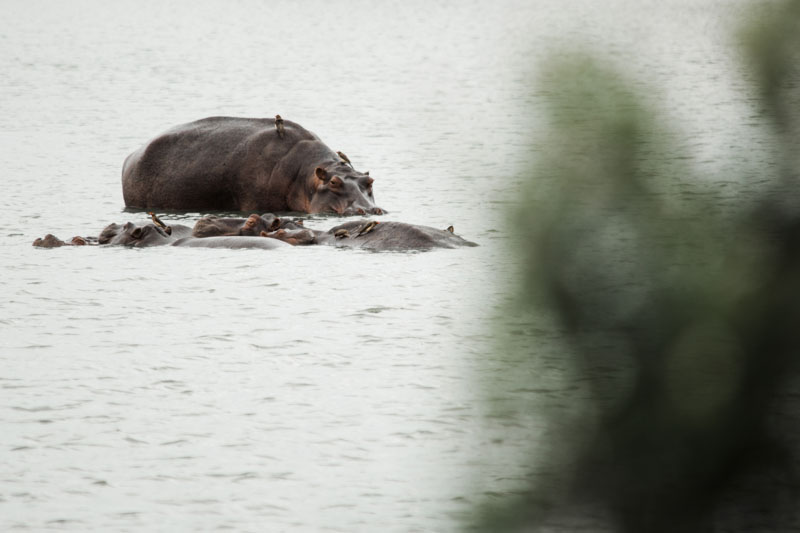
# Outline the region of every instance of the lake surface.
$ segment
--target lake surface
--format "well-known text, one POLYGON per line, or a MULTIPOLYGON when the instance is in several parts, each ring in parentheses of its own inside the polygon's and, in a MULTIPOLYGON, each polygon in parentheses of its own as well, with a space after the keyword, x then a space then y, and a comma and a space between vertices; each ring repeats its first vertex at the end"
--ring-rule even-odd
MULTIPOLYGON (((497 358, 492 318, 503 311, 515 262, 507 241, 507 221, 529 163, 541 148, 530 135, 544 125, 535 74, 550 55, 585 45, 625 69, 666 114, 693 166, 739 201, 763 177, 764 138, 730 35, 749 2, 687 0, 395 2, 376 5, 362 2, 80 1, 67 3, 5 0, 0 7, 0 369, 0 530, 145 531, 451 531, 460 528, 475 505, 523 487, 531 443, 547 438, 531 412, 527 424, 492 412, 483 385, 505 379, 502 357, 497 358), (43 250, 30 246, 37 236, 97 235, 108 222, 143 221, 142 213, 124 211, 120 182, 122 159, 148 139, 173 125, 212 115, 271 117, 277 114, 302 124, 375 178, 375 201, 390 213, 380 218, 454 229, 480 247, 422 253, 375 253, 319 247, 260 251, 78 247, 43 250), (752 184, 730 178, 750 173, 752 184)), ((569 401, 555 355, 551 374, 529 377, 544 386, 506 392, 537 402, 569 401)), ((549 354, 558 336, 521 321, 514 341, 549 354)), ((329 228, 341 219, 314 215, 307 225, 329 228)), ((199 213, 161 217, 191 223, 199 213)))

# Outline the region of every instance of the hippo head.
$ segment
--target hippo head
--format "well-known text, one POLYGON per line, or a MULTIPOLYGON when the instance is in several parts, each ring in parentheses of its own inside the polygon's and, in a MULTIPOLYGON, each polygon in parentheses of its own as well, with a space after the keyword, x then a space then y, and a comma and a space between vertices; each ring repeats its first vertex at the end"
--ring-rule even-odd
POLYGON ((44 238, 38 238, 33 242, 33 246, 45 248, 49 248, 60 247, 66 245, 66 243, 55 236, 51 234, 47 234, 44 238))
POLYGON ((142 226, 137 226, 130 222, 123 225, 113 223, 104 228, 97 240, 99 244, 125 245, 138 247, 155 246, 168 244, 174 240, 170 235, 161 228, 151 223, 146 224, 142 226))
POLYGON ((258 236, 263 232, 275 231, 279 227, 281 220, 271 213, 261 215, 253 214, 248 217, 236 233, 236 235, 245 236, 258 236))
POLYGON ((263 237, 267 237, 283 241, 293 245, 302 245, 317 244, 316 233, 312 230, 305 228, 302 220, 298 219, 293 220, 287 219, 276 219, 278 222, 277 226, 272 228, 268 231, 263 231, 260 235, 263 237))
POLYGON ((383 210, 375 205, 372 188, 373 179, 366 173, 360 173, 347 164, 341 162, 331 164, 326 167, 316 167, 315 172, 315 184, 316 188, 310 202, 309 213, 318 213, 333 212, 342 215, 384 214, 383 210))
POLYGON ((270 233, 262 232, 261 236, 275 239, 283 241, 293 245, 305 245, 316 244, 317 242, 316 236, 313 231, 305 228, 289 229, 283 229, 283 228, 270 233))

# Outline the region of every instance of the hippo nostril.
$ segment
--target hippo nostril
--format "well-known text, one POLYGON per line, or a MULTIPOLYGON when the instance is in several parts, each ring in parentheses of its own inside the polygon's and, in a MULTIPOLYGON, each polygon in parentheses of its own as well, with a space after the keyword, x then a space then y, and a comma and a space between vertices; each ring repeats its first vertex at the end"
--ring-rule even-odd
POLYGON ((381 209, 382 208, 376 207, 371 210, 373 214, 380 215, 382 215, 383 214, 383 210, 381 209))
POLYGON ((361 208, 357 208, 356 213, 359 215, 364 215, 366 214, 365 210, 361 208))

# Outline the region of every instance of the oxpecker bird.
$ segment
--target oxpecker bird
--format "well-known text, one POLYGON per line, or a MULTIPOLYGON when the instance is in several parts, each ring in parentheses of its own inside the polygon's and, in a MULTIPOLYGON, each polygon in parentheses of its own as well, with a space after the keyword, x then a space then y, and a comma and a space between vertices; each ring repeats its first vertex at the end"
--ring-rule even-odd
POLYGON ((379 223, 378 221, 371 221, 361 228, 356 236, 357 237, 364 235, 372 231, 379 223))
POLYGON ((346 163, 352 168, 353 166, 351 162, 347 156, 342 152, 341 151, 337 151, 337 155, 346 163))
POLYGON ((171 227, 168 226, 159 219, 154 212, 148 212, 152 220, 155 225, 163 230, 167 235, 171 235, 171 227))
POLYGON ((281 139, 283 139, 285 135, 284 121, 280 115, 276 115, 275 118, 275 126, 277 130, 278 134, 281 139))

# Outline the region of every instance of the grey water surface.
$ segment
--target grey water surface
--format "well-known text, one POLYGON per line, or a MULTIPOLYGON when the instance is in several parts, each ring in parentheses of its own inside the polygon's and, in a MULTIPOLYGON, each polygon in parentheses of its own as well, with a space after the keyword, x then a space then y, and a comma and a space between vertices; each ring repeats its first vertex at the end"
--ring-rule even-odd
MULTIPOLYGON (((4 0, 0 5, 0 368, 0 531, 450 531, 459 529, 476 504, 521 488, 530 445, 548 437, 529 412, 529 425, 493 415, 482 388, 502 373, 492 319, 505 308, 516 260, 508 248, 506 224, 527 164, 542 147, 531 134, 543 128, 537 97, 536 70, 546 59, 583 46, 622 66, 668 117, 679 145, 714 188, 728 192, 720 202, 740 201, 765 178, 762 124, 738 61, 731 30, 749 1, 544 0, 479 2, 217 1, 133 2, 4 0), (390 213, 380 218, 454 229, 480 247, 417 253, 376 253, 320 247, 272 250, 70 247, 43 251, 30 245, 37 236, 97 235, 108 222, 144 221, 143 213, 125 211, 120 184, 122 160, 149 138, 174 125, 211 115, 273 116, 278 113, 305 126, 374 177, 376 201, 390 213)), ((520 321, 515 340, 552 357, 550 372, 536 377, 542 386, 507 391, 537 401, 568 403, 573 384, 561 382, 553 333, 520 321)), ((306 224, 327 229, 341 219, 314 215, 306 224)), ((163 220, 190 223, 201 215, 166 213, 163 220)))

